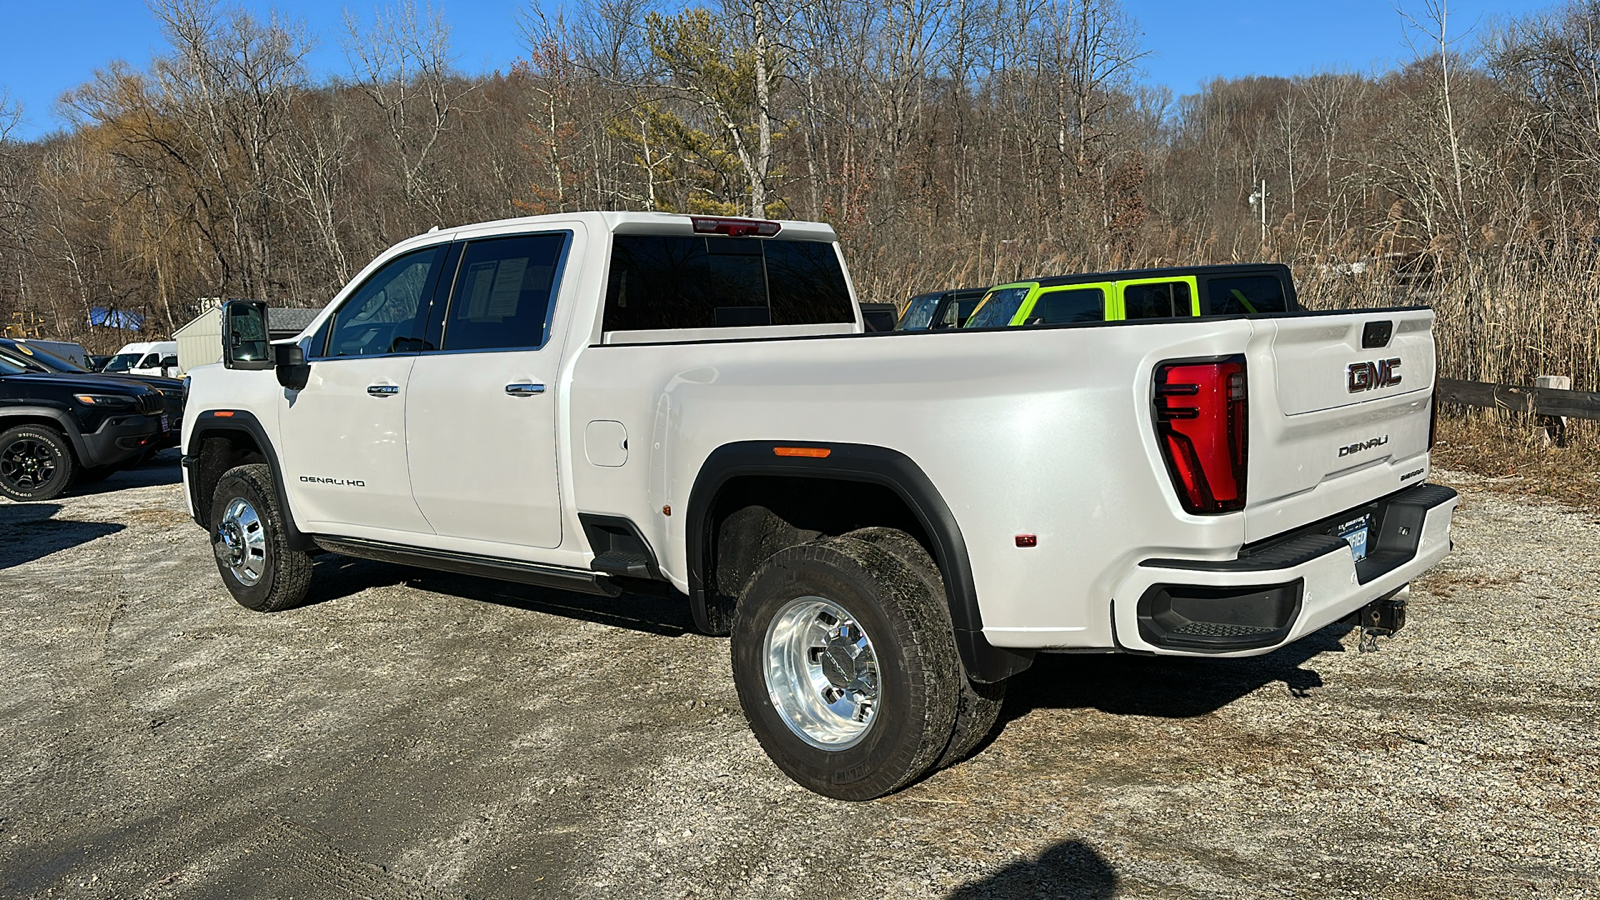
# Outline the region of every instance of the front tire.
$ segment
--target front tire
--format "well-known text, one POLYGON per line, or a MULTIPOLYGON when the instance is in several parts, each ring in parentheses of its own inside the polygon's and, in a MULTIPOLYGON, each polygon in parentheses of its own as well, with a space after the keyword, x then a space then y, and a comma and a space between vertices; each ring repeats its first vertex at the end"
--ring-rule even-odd
POLYGON ((60 495, 73 482, 75 462, 65 436, 53 428, 29 424, 15 427, 0 433, 0 494, 19 502, 51 500, 60 495))
POLYGON ((777 766, 803 787, 838 800, 867 800, 898 790, 929 771, 949 743, 956 715, 960 665, 947 615, 921 577, 897 556, 874 544, 847 538, 834 538, 784 549, 767 560, 752 577, 736 609, 731 638, 733 674, 742 707, 761 746, 777 766))
POLYGON ((226 471, 217 483, 212 500, 211 513, 213 550, 222 579, 236 601, 249 609, 264 612, 276 612, 301 605, 310 583, 312 568, 311 554, 289 548, 284 515, 267 465, 258 463, 238 466, 226 471))

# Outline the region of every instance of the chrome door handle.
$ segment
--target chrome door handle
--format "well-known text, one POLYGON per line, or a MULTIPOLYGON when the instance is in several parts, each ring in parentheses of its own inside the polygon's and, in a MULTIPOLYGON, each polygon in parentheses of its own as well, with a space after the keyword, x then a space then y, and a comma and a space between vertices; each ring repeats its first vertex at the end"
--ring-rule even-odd
POLYGON ((367 387, 367 393, 372 396, 379 397, 393 396, 399 394, 399 387, 396 385, 374 384, 367 387))
POLYGON ((505 386, 505 391, 508 395, 515 396, 531 396, 544 393, 546 389, 544 384, 525 383, 513 383, 505 386))

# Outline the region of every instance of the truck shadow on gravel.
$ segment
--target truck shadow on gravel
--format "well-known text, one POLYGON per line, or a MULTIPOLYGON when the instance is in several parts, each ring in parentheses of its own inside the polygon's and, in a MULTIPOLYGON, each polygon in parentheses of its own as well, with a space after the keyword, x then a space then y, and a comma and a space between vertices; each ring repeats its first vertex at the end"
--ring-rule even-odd
POLYGON ((59 520, 54 517, 63 509, 60 504, 46 503, 12 504, 0 505, 0 571, 38 560, 57 552, 89 543, 101 537, 122 531, 126 526, 118 523, 59 520))
POLYGON ((1324 684, 1320 674, 1306 664, 1323 652, 1345 653, 1340 638, 1355 627, 1340 621, 1279 650, 1260 657, 1225 659, 1150 657, 1123 655, 1039 655, 1031 668, 1011 681, 1001 717, 1003 724, 1037 709, 1093 708, 1108 714, 1165 718, 1190 718, 1209 714, 1271 683, 1282 682, 1291 696, 1303 697, 1324 684))
POLYGON ((948 895, 948 900, 987 900, 993 898, 1071 897, 1080 900, 1105 900, 1116 895, 1120 881, 1114 869, 1094 848, 1080 841, 1070 840, 1052 845, 1035 859, 1015 862, 982 880, 963 885, 948 895))

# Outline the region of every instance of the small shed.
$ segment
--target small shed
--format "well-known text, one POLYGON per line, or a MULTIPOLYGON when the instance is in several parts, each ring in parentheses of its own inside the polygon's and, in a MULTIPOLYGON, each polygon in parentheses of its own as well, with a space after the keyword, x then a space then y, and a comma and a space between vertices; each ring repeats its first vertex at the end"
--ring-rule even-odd
MULTIPOLYGON (((177 342, 180 374, 198 366, 219 362, 221 358, 221 307, 217 306, 206 310, 173 332, 177 342)), ((320 312, 318 308, 267 308, 267 321, 270 339, 276 341, 294 337, 302 332, 320 312)))

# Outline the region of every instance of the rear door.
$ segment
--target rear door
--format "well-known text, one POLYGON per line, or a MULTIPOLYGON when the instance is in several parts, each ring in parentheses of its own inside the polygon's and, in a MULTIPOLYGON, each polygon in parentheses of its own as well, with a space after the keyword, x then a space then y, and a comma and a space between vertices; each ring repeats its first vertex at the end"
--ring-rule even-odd
POLYGON ((444 537, 540 548, 557 548, 562 538, 556 431, 562 339, 553 325, 563 266, 574 240, 574 232, 563 230, 468 240, 461 249, 458 267, 441 282, 440 296, 449 300, 430 330, 441 335, 437 351, 424 352, 415 362, 406 399, 406 437, 413 497, 435 533, 444 537))
POLYGON ((1255 540, 1335 513, 1425 480, 1435 368, 1432 310, 1376 310, 1350 314, 1289 316, 1254 320, 1250 357, 1250 467, 1248 477, 1248 540, 1255 540))

